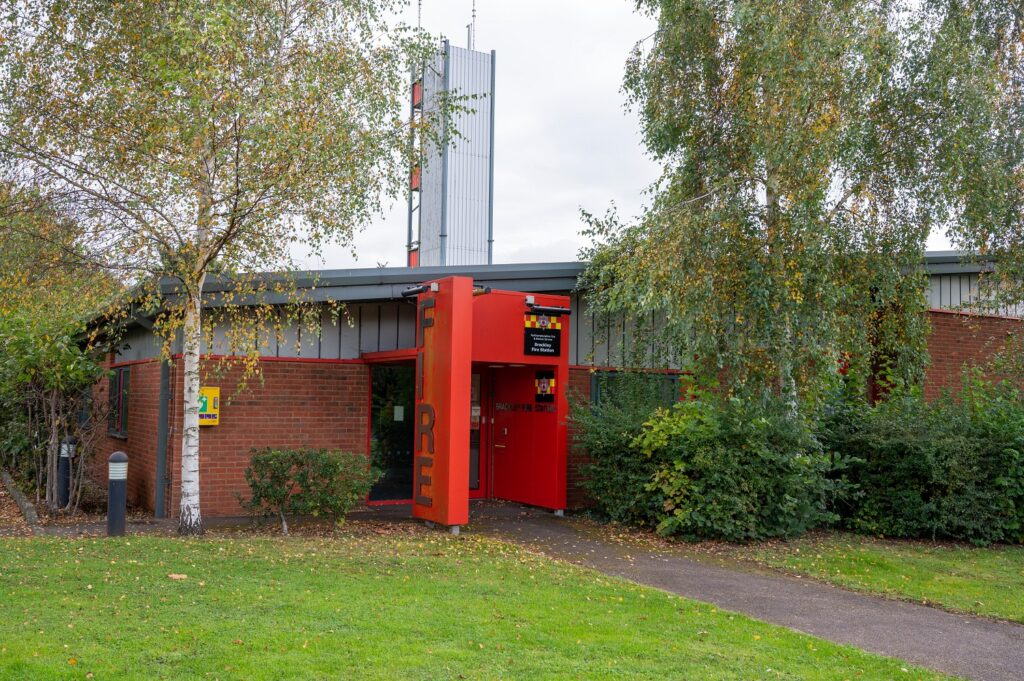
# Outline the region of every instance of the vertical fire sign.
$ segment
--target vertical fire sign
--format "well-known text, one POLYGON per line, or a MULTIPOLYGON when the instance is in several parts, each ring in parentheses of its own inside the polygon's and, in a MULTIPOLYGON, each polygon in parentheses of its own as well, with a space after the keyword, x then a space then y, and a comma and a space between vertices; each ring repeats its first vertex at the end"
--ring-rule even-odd
POLYGON ((415 517, 450 526, 468 523, 468 487, 470 438, 473 289, 472 279, 464 277, 449 277, 436 282, 437 291, 429 290, 419 295, 417 305, 416 361, 414 431, 414 470, 413 513, 415 517))

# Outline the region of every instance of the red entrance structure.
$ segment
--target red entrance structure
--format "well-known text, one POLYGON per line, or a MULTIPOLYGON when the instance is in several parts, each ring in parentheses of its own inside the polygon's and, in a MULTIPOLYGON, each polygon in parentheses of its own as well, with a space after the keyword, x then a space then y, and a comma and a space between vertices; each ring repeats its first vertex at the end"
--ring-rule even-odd
POLYGON ((450 277, 428 282, 407 292, 417 297, 415 399, 413 462, 413 516, 453 528, 468 523, 471 480, 484 476, 483 495, 559 510, 566 508, 566 488, 569 297, 475 288, 470 277, 450 277), (487 375, 488 399, 474 399, 474 373, 487 375), (471 443, 475 433, 476 462, 471 471, 471 443))

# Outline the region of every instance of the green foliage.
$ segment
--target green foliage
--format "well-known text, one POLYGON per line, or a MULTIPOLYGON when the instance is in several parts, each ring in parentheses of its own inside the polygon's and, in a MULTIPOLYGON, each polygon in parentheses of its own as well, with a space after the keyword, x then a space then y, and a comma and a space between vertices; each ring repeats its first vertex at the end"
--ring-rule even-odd
POLYGON ((91 387, 105 374, 101 364, 103 351, 83 323, 83 317, 108 301, 118 287, 106 274, 86 269, 78 259, 83 252, 77 243, 83 232, 75 222, 57 219, 53 208, 40 202, 34 192, 17 192, 0 182, 0 465, 26 481, 34 480, 39 501, 45 499, 49 511, 60 511, 56 490, 56 470, 59 440, 70 434, 78 438, 80 445, 73 469, 70 511, 76 507, 84 470, 102 427, 101 411, 93 409, 89 418, 81 418, 91 387))
POLYGON ((907 92, 908 66, 922 16, 906 2, 807 2, 803 0, 640 0, 638 7, 658 19, 658 31, 637 46, 627 65, 624 90, 639 113, 646 147, 664 165, 649 208, 635 223, 622 222, 613 212, 602 218, 586 214, 593 245, 583 255, 592 262, 583 280, 595 310, 665 320, 655 334, 696 377, 720 382, 732 392, 755 400, 781 393, 793 402, 815 408, 838 382, 841 363, 850 377, 865 384, 880 360, 907 381, 919 380, 924 357, 923 278, 920 263, 931 224, 942 211, 925 171, 934 151, 929 144, 927 123, 917 116, 917 100, 907 92))
POLYGON ((1008 383, 991 384, 980 380, 967 380, 957 398, 947 395, 928 403, 919 390, 898 390, 874 407, 862 403, 844 404, 832 409, 821 425, 821 437, 826 447, 852 459, 848 474, 860 493, 843 512, 845 524, 857 531, 893 537, 938 537, 968 540, 980 544, 1024 541, 1024 402, 1019 391, 1008 383))
POLYGON ((657 413, 644 427, 634 446, 641 455, 658 463, 658 468, 647 489, 665 499, 657 530, 664 534, 693 539, 710 538, 741 541, 778 537, 792 537, 836 519, 828 510, 838 485, 828 477, 834 467, 807 425, 778 399, 767 404, 731 398, 720 402, 707 394, 693 393, 692 398, 657 413))
MULTIPOLYGON (((909 88, 917 104, 916 118, 927 122, 934 158, 927 185, 942 210, 939 221, 956 247, 971 258, 996 259, 998 266, 980 277, 980 295, 975 307, 1004 314, 1006 307, 1024 302, 1024 170, 1024 66, 1024 13, 1019 2, 1000 0, 974 0, 970 1, 924 0, 919 24, 922 37, 911 52, 909 88)), ((1019 376, 1022 369, 1019 340, 1009 358, 1019 376)))
MULTIPOLYGON (((572 419, 575 426, 575 446, 586 452, 589 462, 581 467, 584 487, 600 513, 615 521, 655 524, 662 505, 660 497, 646 489, 656 470, 658 464, 651 458, 639 456, 632 444, 641 431, 642 425, 658 408, 671 404, 676 395, 666 395, 667 375, 633 372, 600 372, 593 375, 593 402, 572 400, 572 419)), ((672 392, 679 391, 676 383, 672 392)))
POLYGON ((258 515, 276 515, 281 519, 283 532, 288 533, 286 515, 328 515, 340 520, 355 506, 364 501, 380 472, 370 468, 367 459, 364 455, 340 451, 311 449, 267 449, 254 451, 250 465, 244 473, 251 492, 250 500, 241 500, 244 507, 258 515))
MULTIPOLYGON (((80 240, 88 262, 120 275, 134 286, 132 308, 158 317, 154 325, 165 340, 165 354, 180 331, 183 361, 180 531, 201 534, 198 471, 199 443, 198 404, 203 291, 217 278, 218 302, 240 322, 250 319, 248 306, 296 289, 288 274, 268 283, 261 270, 296 271, 295 258, 319 254, 326 244, 345 244, 402 189, 419 142, 439 139, 439 123, 433 112, 411 131, 404 104, 410 71, 435 56, 438 44, 423 32, 391 21, 394 0, 218 0, 182 0, 178 2, 79 0, 0 1, 0 173, 17 187, 30 188, 80 222, 90 237, 80 240)), ((259 342, 243 343, 248 374, 255 374, 259 342)), ((111 314, 125 315, 127 305, 111 314)))

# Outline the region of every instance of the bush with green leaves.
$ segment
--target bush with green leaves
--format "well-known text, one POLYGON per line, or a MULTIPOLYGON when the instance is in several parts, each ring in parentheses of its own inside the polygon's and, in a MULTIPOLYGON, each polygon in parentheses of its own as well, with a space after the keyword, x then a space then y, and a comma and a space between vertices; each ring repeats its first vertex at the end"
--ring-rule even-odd
POLYGON ((717 539, 740 541, 795 536, 838 519, 830 510, 835 496, 841 491, 839 482, 831 477, 834 467, 832 458, 821 448, 809 425, 778 397, 756 402, 696 392, 691 398, 659 412, 647 422, 633 444, 639 454, 658 466, 646 490, 663 501, 657 528, 660 533, 691 539, 717 539))
POLYGON ((254 451, 245 475, 252 496, 247 500, 239 498, 240 503, 254 515, 267 516, 275 515, 281 520, 283 534, 288 534, 287 516, 330 516, 339 522, 354 507, 365 500, 371 487, 379 476, 379 471, 371 468, 365 455, 335 450, 313 449, 281 449, 267 448, 254 451))
POLYGON ((678 378, 665 374, 634 372, 597 372, 592 376, 591 400, 572 399, 572 418, 574 426, 574 446, 586 453, 588 463, 582 465, 583 486, 598 513, 614 521, 647 524, 655 524, 662 505, 660 495, 647 489, 657 468, 657 461, 638 455, 632 444, 646 422, 658 408, 673 404, 678 393, 678 378))
POLYGON ((852 530, 883 536, 963 539, 980 544, 1024 541, 1024 404, 1020 391, 1007 382, 993 383, 969 377, 958 395, 945 395, 928 403, 918 389, 898 389, 874 407, 859 403, 839 403, 821 422, 820 435, 826 447, 849 458, 851 462, 848 474, 860 492, 843 511, 844 523, 852 530))

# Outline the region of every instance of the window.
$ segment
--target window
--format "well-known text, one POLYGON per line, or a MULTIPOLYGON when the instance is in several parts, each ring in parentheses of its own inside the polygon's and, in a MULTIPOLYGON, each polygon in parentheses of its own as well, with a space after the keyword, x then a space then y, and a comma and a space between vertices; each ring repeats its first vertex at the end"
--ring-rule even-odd
POLYGON ((130 378, 130 366, 114 368, 110 378, 109 397, 109 415, 108 434, 119 437, 128 437, 128 402, 130 378))
POLYGON ((591 374, 591 403, 596 405, 624 407, 630 405, 648 405, 652 408, 660 406, 669 406, 680 399, 682 387, 680 380, 680 374, 657 372, 627 371, 597 371, 591 374))

